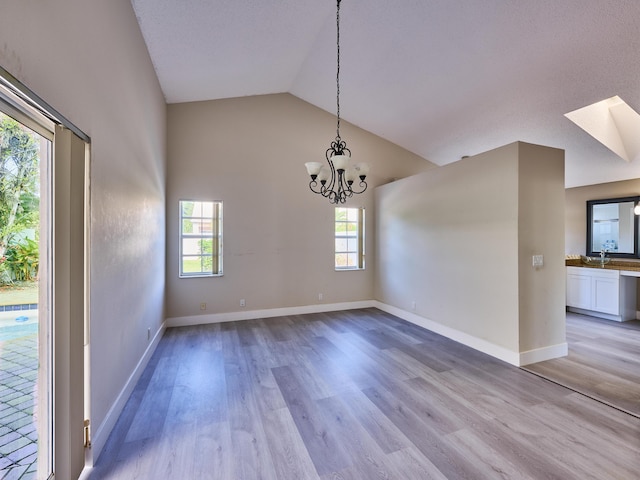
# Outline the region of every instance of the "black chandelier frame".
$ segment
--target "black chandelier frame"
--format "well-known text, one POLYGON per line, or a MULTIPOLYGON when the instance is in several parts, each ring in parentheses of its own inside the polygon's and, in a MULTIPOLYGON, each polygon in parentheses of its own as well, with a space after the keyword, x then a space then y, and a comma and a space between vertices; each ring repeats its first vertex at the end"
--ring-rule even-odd
POLYGON ((340 135, 340 4, 341 0, 337 0, 336 19, 337 66, 336 79, 336 100, 337 108, 336 115, 337 119, 336 138, 331 143, 325 154, 329 169, 330 177, 319 163, 310 163, 317 168, 309 171, 311 179, 309 187, 312 192, 329 199, 330 203, 335 204, 344 203, 355 194, 362 194, 367 188, 366 178, 368 167, 362 164, 356 164, 353 168, 348 170, 345 168, 351 156, 351 152, 340 135), (355 178, 359 178, 358 189, 354 189, 355 178), (339 163, 338 167, 334 163, 339 163))

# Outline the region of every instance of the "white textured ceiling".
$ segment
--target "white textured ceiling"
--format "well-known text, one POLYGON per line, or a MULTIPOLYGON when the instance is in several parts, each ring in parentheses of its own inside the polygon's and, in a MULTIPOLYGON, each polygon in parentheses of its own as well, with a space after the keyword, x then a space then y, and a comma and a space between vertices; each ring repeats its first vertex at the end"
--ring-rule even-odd
MULTIPOLYGON (((566 183, 568 187, 640 177, 640 160, 625 162, 566 118, 563 114, 618 94, 633 109, 640 112, 640 0, 341 0, 341 116, 348 121, 441 165, 518 140, 566 149, 566 183)), ((131 0, 168 103, 287 92, 335 114, 335 0, 131 0)))

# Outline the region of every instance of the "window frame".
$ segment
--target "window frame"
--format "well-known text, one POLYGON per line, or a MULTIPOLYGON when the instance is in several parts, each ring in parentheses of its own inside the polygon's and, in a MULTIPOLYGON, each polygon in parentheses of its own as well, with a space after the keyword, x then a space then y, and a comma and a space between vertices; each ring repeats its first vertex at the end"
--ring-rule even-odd
POLYGON ((334 214, 334 233, 333 237, 334 245, 334 267, 335 271, 352 271, 365 270, 365 207, 342 207, 335 207, 334 214), (338 235, 337 224, 346 224, 344 225, 355 224, 357 227, 357 251, 347 249, 345 250, 338 250, 337 245, 337 240, 346 240, 348 245, 348 240, 354 236, 345 235, 338 235), (338 255, 347 254, 357 254, 357 266, 339 266, 336 260, 338 255), (346 210, 346 220, 337 220, 338 209, 346 210), (357 210, 357 221, 349 220, 349 210, 357 210))
POLYGON ((180 199, 178 203, 179 209, 178 220, 179 224, 178 233, 179 248, 178 263, 178 273, 179 278, 200 278, 219 277, 223 276, 223 202, 220 200, 212 200, 180 199), (211 272, 184 272, 184 257, 191 257, 193 256, 202 258, 211 256, 212 260, 212 268, 211 272), (211 254, 205 254, 201 252, 198 254, 188 254, 183 251, 184 239, 211 239, 212 243, 212 250, 211 254), (184 232, 184 221, 189 219, 210 220, 212 225, 211 234, 190 234, 184 232), (190 202, 205 204, 212 203, 212 216, 206 216, 202 215, 196 216, 195 215, 187 216, 183 215, 184 210, 183 205, 190 202), (213 248, 213 244, 217 246, 217 249, 213 248), (213 241, 217 239, 217 243, 213 241))

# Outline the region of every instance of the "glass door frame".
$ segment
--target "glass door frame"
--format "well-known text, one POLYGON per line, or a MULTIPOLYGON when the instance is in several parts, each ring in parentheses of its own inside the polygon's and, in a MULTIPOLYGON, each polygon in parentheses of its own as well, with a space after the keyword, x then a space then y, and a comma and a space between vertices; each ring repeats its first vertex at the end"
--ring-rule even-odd
POLYGON ((53 123, 47 118, 29 111, 4 90, 0 88, 0 111, 40 136, 39 173, 40 206, 39 233, 40 242, 39 247, 38 318, 38 344, 37 403, 35 408, 38 413, 37 429, 38 435, 37 464, 38 480, 52 478, 54 465, 53 430, 54 426, 53 403, 53 373, 53 342, 52 289, 53 283, 51 275, 52 269, 51 255, 53 226, 51 221, 52 215, 52 178, 51 173, 53 150, 53 123))

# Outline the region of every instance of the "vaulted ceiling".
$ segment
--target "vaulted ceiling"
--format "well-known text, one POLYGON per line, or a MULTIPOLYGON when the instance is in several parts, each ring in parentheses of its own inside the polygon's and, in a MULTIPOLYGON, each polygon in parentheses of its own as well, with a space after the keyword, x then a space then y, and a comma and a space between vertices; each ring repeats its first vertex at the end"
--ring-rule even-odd
MULTIPOLYGON (((439 165, 443 165, 518 140, 565 149, 567 187, 640 177, 640 158, 626 162, 566 118, 564 114, 618 94, 632 109, 640 112, 640 0, 341 0, 341 117, 439 165)), ((336 40, 336 0, 131 0, 167 101, 172 103, 287 92, 335 114, 336 40)))

